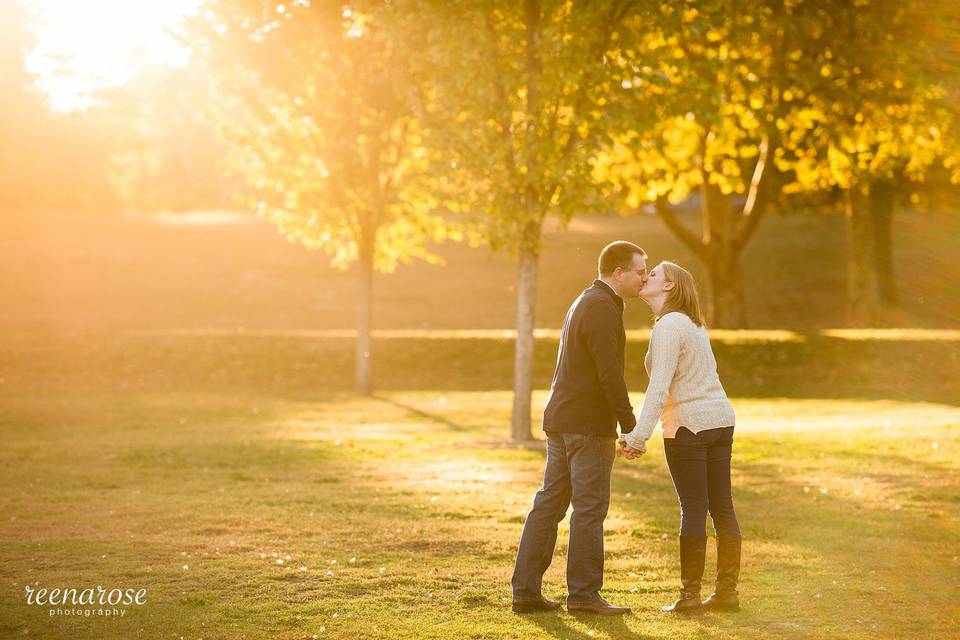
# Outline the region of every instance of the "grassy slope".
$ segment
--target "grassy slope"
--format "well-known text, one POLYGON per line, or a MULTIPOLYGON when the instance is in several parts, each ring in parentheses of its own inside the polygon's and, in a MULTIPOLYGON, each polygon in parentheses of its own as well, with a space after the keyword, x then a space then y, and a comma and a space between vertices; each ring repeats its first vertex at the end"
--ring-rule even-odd
MULTIPOLYGON (((167 329, 199 327, 265 329, 329 329, 354 327, 355 273, 331 271, 323 255, 287 242, 266 223, 247 218, 248 224, 212 225, 166 225, 143 219, 109 218, 89 220, 50 216, 7 216, 0 220, 0 290, 13 313, 0 314, 0 328, 36 332, 40 330, 167 329)), ((793 215, 766 219, 744 255, 744 268, 752 327, 807 329, 842 326, 845 270, 843 219, 832 215, 793 215)), ((375 286, 375 326, 383 328, 508 328, 514 326, 514 269, 510 257, 460 245, 441 246, 448 269, 421 264, 402 265, 397 273, 377 278, 375 286)), ((647 249, 653 261, 671 258, 691 267, 702 282, 703 269, 655 217, 623 218, 594 216, 575 219, 568 232, 547 232, 541 264, 537 313, 537 326, 558 328, 568 304, 593 277, 597 253, 606 242, 620 238, 632 239, 647 249)), ((905 307, 885 312, 879 320, 886 326, 956 327, 960 304, 955 285, 960 273, 954 258, 960 233, 960 215, 900 213, 895 220, 897 280, 905 307)), ((650 317, 644 304, 629 304, 625 320, 630 328, 646 326, 650 317)))

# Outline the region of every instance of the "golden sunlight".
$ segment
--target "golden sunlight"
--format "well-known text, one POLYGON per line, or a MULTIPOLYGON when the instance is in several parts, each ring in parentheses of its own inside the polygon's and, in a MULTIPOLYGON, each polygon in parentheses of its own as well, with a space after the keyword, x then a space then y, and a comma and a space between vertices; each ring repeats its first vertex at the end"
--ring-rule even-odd
POLYGON ((38 85, 49 97, 51 109, 62 112, 85 108, 93 102, 92 94, 98 90, 126 83, 147 65, 181 65, 186 63, 189 51, 176 42, 169 32, 184 17, 196 11, 201 0, 166 0, 159 2, 144 0, 92 0, 85 2, 70 0, 33 0, 38 16, 36 47, 27 58, 28 69, 39 77, 38 85))

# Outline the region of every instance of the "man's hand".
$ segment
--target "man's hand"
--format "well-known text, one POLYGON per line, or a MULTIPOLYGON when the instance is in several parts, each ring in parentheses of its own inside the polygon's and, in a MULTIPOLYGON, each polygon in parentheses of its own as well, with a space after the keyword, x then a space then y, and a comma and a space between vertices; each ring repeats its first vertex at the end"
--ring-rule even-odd
POLYGON ((621 455, 627 459, 635 459, 641 457, 646 451, 645 444, 641 444, 639 450, 630 446, 625 438, 621 438, 619 442, 619 447, 618 454, 621 455))

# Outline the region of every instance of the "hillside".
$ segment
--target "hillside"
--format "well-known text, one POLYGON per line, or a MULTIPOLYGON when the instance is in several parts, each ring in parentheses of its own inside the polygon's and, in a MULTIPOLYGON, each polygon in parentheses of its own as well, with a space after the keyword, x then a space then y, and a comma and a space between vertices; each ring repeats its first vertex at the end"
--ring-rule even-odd
MULTIPOLYGON (((323 254, 286 241, 269 224, 243 214, 220 213, 142 217, 83 217, 6 214, 0 226, 0 285, 6 309, 0 318, 0 329, 36 332, 245 328, 251 330, 337 329, 352 328, 356 297, 353 272, 332 271, 323 254)), ((785 328, 801 330, 842 326, 845 272, 843 219, 838 215, 798 214, 767 218, 747 250, 743 261, 751 328, 785 328)), ((514 319, 513 268, 510 256, 455 244, 438 247, 447 268, 418 263, 402 266, 396 273, 378 277, 375 283, 375 328, 510 328, 514 319)), ((648 251, 653 262, 669 258, 689 266, 703 283, 703 268, 654 216, 631 218, 588 216, 576 219, 566 231, 548 230, 544 244, 537 311, 538 327, 558 328, 569 303, 594 276, 596 255, 606 242, 616 239, 634 240, 648 251)), ((896 271, 903 307, 884 312, 879 325, 897 327, 957 327, 960 299, 956 286, 960 270, 954 258, 960 246, 960 217, 954 214, 901 212, 896 219, 896 271)), ((645 327, 650 320, 645 306, 637 300, 628 306, 626 321, 629 328, 645 327)))

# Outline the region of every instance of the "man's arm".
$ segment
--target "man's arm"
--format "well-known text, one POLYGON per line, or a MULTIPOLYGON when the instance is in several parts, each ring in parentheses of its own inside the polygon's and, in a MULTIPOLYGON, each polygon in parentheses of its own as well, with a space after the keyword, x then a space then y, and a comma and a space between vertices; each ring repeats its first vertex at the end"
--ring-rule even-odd
POLYGON ((622 328, 622 321, 617 310, 607 305, 597 305, 590 315, 589 320, 586 324, 586 342, 594 363, 600 385, 608 405, 616 416, 623 434, 629 433, 637 423, 629 399, 624 377, 624 353, 618 342, 618 336, 622 328))

